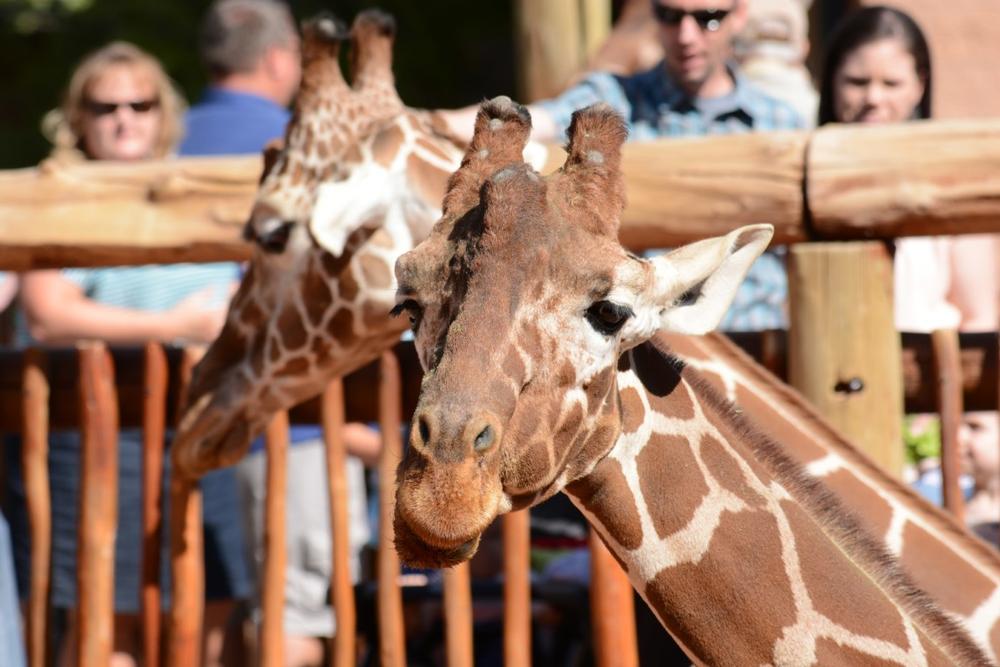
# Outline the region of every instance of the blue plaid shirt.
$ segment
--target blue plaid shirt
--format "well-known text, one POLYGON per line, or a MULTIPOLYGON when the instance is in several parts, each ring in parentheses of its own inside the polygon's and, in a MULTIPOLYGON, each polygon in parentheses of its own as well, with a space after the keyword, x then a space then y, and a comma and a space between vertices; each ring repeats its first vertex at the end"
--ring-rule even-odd
MULTIPOLYGON (((631 141, 647 141, 667 137, 684 137, 788 129, 805 129, 805 121, 792 107, 757 90, 731 65, 729 70, 735 85, 729 94, 717 98, 693 99, 672 80, 662 62, 650 70, 626 77, 600 72, 593 73, 558 97, 538 103, 552 118, 560 133, 566 133, 574 110, 599 102, 605 102, 621 113, 627 120, 631 141)), ((754 263, 720 326, 724 330, 742 331, 786 328, 787 277, 785 272, 783 249, 769 250, 754 263)))

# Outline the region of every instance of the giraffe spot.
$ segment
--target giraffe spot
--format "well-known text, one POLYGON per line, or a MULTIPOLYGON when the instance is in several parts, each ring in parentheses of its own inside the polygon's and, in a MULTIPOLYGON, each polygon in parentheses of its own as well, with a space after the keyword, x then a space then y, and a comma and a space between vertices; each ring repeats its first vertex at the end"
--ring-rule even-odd
POLYGON ((358 164, 363 162, 363 158, 358 145, 352 143, 348 148, 344 155, 343 160, 344 162, 352 164, 358 164))
POLYGON ((623 434, 636 433, 645 420, 646 410, 639 393, 634 387, 626 387, 619 392, 621 406, 622 422, 622 430, 623 434))
POLYGON ((262 309, 260 308, 255 299, 250 298, 246 301, 239 315, 239 321, 248 327, 253 329, 257 329, 261 327, 265 321, 265 315, 262 309))
POLYGON ((619 434, 618 425, 616 414, 612 413, 602 417, 567 463, 566 468, 567 479, 576 479, 587 472, 598 461, 605 457, 611 449, 619 434))
POLYGON ((354 316, 350 309, 342 308, 336 312, 330 321, 328 328, 328 332, 343 345, 349 345, 356 337, 353 327, 354 316))
POLYGON ((576 380, 576 370, 572 363, 567 360, 564 360, 555 373, 554 380, 555 385, 559 387, 570 387, 574 385, 576 380))
POLYGON ((372 142, 372 154, 375 162, 386 168, 390 166, 403 145, 404 139, 404 135, 400 127, 396 125, 392 125, 376 134, 372 142))
POLYGON ((887 534, 892 518, 892 510, 888 503, 871 488, 862 482, 851 471, 844 469, 840 469, 821 478, 823 484, 833 491, 842 504, 856 516, 870 533, 881 540, 887 534))
MULTIPOLYGON (((821 638, 816 641, 815 648, 815 660, 810 664, 821 665, 861 665, 877 667, 879 665, 892 665, 899 666, 898 662, 886 659, 880 659, 870 654, 862 652, 849 646, 842 645, 831 639, 821 638)), ((933 660, 928 664, 937 664, 933 660)))
POLYGON ((388 307, 383 304, 369 301, 364 301, 361 305, 361 318, 362 326, 367 330, 374 330, 387 325, 387 321, 388 307))
MULTIPOLYGON (((720 486, 745 502, 752 507, 762 505, 764 501, 760 494, 753 490, 750 486, 742 468, 738 465, 732 453, 728 452, 716 438, 707 435, 701 437, 700 446, 700 454, 712 477, 720 486)), ((745 447, 735 442, 730 444, 737 449, 737 456, 741 454, 744 461, 754 457, 745 447)), ((761 480, 758 473, 757 479, 761 480)))
POLYGON ((694 408, 692 400, 687 391, 675 391, 681 383, 681 377, 676 367, 661 353, 649 344, 644 344, 632 349, 633 371, 650 395, 651 407, 668 416, 680 419, 690 419, 694 417, 694 408))
POLYGON ((962 616, 970 616, 995 589, 993 583, 966 561, 959 557, 944 544, 922 528, 908 521, 904 528, 902 538, 903 549, 899 557, 904 569, 920 582, 922 587, 930 592, 944 609, 962 616), (980 591, 979 595, 972 595, 972 591, 980 591))
POLYGON ((829 451, 815 442, 811 436, 805 434, 796 424, 796 418, 814 422, 814 415, 805 413, 799 405, 788 406, 787 396, 782 403, 784 413, 779 415, 771 401, 775 400, 773 396, 769 395, 766 388, 750 387, 741 384, 736 387, 735 403, 764 433, 780 443, 788 443, 786 450, 789 456, 799 463, 805 463, 822 458, 829 451), (794 412, 792 417, 786 416, 790 407, 794 412))
POLYGON ((281 357, 282 353, 280 342, 277 337, 268 335, 267 342, 268 358, 271 363, 275 363, 281 357))
POLYGON ((305 172, 300 161, 295 161, 294 168, 291 173, 290 181, 290 185, 294 186, 303 185, 305 178, 305 172))
POLYGON ((440 145, 432 141, 425 136, 418 136, 415 143, 424 150, 430 153, 439 159, 445 162, 453 162, 453 158, 449 153, 442 149, 440 145))
POLYGON ((326 313, 333 303, 333 295, 324 275, 317 271, 313 261, 305 275, 303 283, 303 299, 309 320, 314 327, 320 325, 326 313))
POLYGON ((903 647, 907 641, 900 612, 896 607, 874 583, 875 579, 861 569, 857 547, 851 550, 853 555, 832 540, 815 519, 806 514, 805 510, 793 501, 782 501, 781 506, 793 532, 803 581, 817 612, 826 616, 851 632, 884 640, 903 647))
POLYGON ((367 254, 363 254, 359 257, 359 261, 364 282, 370 288, 391 286, 393 277, 390 268, 384 260, 367 254))
POLYGON ((591 417, 604 407, 606 404, 614 401, 608 401, 608 395, 613 383, 615 371, 610 367, 604 369, 582 387, 587 397, 588 412, 591 417))
POLYGON ((583 416, 583 410, 580 404, 576 402, 562 420, 554 434, 552 441, 557 460, 563 459, 570 450, 570 446, 580 429, 583 416))
POLYGON ((318 337, 314 339, 312 347, 313 354, 317 365, 322 366, 326 364, 330 360, 330 356, 332 349, 332 345, 326 338, 318 337))
POLYGON ((695 511, 702 502, 709 489, 698 466, 688 439, 677 435, 654 434, 635 458, 642 498, 650 514, 659 537, 664 538, 676 532, 688 524, 695 511))
POLYGON ((350 247, 350 239, 348 239, 348 244, 345 248, 345 253, 337 257, 328 252, 323 252, 320 257, 321 265, 325 275, 327 282, 336 281, 340 275, 349 264, 351 258, 351 254, 348 250, 350 247))
POLYGON ((516 382, 520 383, 525 376, 526 369, 519 353, 516 347, 510 346, 502 364, 502 371, 505 376, 512 379, 516 382))
POLYGON ((707 665, 760 665, 774 662, 773 647, 784 627, 794 623, 796 616, 793 596, 782 563, 779 534, 773 517, 765 512, 752 511, 736 514, 724 513, 707 549, 698 562, 686 562, 661 570, 646 586, 644 595, 661 621, 682 644, 686 646, 707 665))
POLYGON ((450 177, 450 172, 439 168, 423 160, 418 155, 410 155, 407 159, 407 170, 406 174, 408 182, 411 188, 423 201, 437 205, 441 202, 447 190, 447 184, 450 177))
POLYGON ((318 141, 316 144, 316 152, 317 156, 320 161, 326 161, 331 153, 330 149, 326 141, 318 141))
POLYGON ((261 334, 254 337, 251 344, 251 349, 249 355, 252 375, 256 378, 260 378, 263 373, 266 340, 265 336, 261 334))
POLYGON ((279 369, 274 374, 279 377, 288 376, 296 376, 306 373, 311 367, 309 360, 304 357, 296 357, 289 360, 279 369))
POLYGON ((620 465, 616 460, 605 458, 600 461, 591 474, 568 485, 565 490, 574 497, 590 512, 598 516, 612 538, 626 549, 636 549, 642 543, 642 529, 639 515, 634 499, 620 465))
POLYGON ((350 269, 342 271, 337 282, 338 288, 338 295, 341 301, 353 302, 356 298, 360 290, 358 283, 354 276, 352 271, 350 269))
POLYGON ((285 348, 290 350, 299 348, 305 345, 308 335, 305 328, 302 315, 295 307, 294 303, 286 303, 282 307, 276 323, 278 335, 281 337, 285 348))

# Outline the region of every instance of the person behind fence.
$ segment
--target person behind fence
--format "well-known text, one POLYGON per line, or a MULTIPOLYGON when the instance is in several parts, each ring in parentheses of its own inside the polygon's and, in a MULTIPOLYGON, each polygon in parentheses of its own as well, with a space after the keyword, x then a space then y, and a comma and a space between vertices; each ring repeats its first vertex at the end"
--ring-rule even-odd
MULTIPOLYGON (((875 124, 931 119, 932 75, 930 48, 918 24, 907 14, 891 7, 871 6, 848 15, 833 31, 821 75, 818 123, 824 125, 832 122, 875 124)), ((906 237, 895 241, 894 264, 894 315, 896 327, 902 331, 927 333, 937 329, 957 329, 965 331, 993 331, 998 326, 998 284, 995 235, 967 235, 963 236, 906 237)), ((916 468, 912 473, 915 488, 932 502, 941 503, 941 477, 936 450, 940 445, 934 420, 922 415, 908 418, 906 437, 916 468)))
MULTIPOLYGON (((287 109, 297 90, 301 74, 299 37, 287 4, 273 0, 219 0, 210 5, 200 26, 199 51, 211 81, 201 100, 186 115, 186 135, 179 152, 183 155, 237 154, 258 153, 269 143, 283 138, 290 115, 287 109)), ((287 465, 290 482, 286 499, 286 555, 283 664, 289 667, 322 664, 325 643, 320 638, 333 636, 335 626, 333 612, 326 597, 331 579, 332 557, 325 451, 320 426, 294 425, 290 431, 287 465)), ((248 456, 235 467, 243 506, 249 561, 255 583, 251 598, 253 617, 259 620, 261 585, 263 581, 265 483, 266 459, 262 437, 252 444, 248 456)), ((363 463, 374 463, 382 442, 377 432, 361 423, 346 424, 343 436, 349 455, 347 462, 352 571, 355 581, 360 575, 359 552, 368 537, 363 463)))
MULTIPOLYGON (((173 343, 206 343, 216 336, 224 321, 224 304, 237 276, 231 263, 218 264, 121 267, 112 268, 34 271, 23 276, 21 293, 27 339, 46 345, 68 345, 80 340, 97 339, 121 346, 155 340, 173 343)), ((43 128, 54 145, 52 161, 100 160, 137 161, 171 156, 180 138, 185 102, 156 59, 133 44, 116 41, 88 55, 73 71, 61 107, 45 117, 43 128)), ((119 437, 118 524, 115 545, 115 581, 114 665, 137 665, 141 645, 138 624, 141 539, 141 433, 137 430, 124 430, 119 437)), ((206 637, 219 634, 233 600, 250 594, 235 479, 231 470, 203 479, 206 580, 206 637)), ((59 665, 75 664, 76 560, 79 486, 80 440, 78 432, 61 431, 50 435, 49 463, 52 503, 51 606, 67 613, 68 628, 59 651, 59 665)), ((11 518, 21 596, 28 593, 29 542, 18 448, 7 447, 14 511, 11 518)), ((220 657, 210 649, 205 654, 205 664, 216 664, 220 657)), ((163 563, 169 557, 164 533, 163 563)))
MULTIPOLYGON (((532 139, 540 141, 556 141, 564 137, 574 110, 599 102, 608 103, 622 114, 627 122, 630 141, 646 141, 661 138, 729 134, 805 127, 805 120, 790 106, 763 93, 746 79, 733 59, 733 41, 746 24, 749 0, 650 0, 665 58, 653 68, 630 76, 594 71, 557 97, 528 105, 532 116, 532 139)), ((720 327, 725 330, 761 330, 787 327, 787 283, 782 252, 770 251, 755 262, 720 327)), ((459 139, 471 140, 476 107, 436 112, 444 129, 459 139)))

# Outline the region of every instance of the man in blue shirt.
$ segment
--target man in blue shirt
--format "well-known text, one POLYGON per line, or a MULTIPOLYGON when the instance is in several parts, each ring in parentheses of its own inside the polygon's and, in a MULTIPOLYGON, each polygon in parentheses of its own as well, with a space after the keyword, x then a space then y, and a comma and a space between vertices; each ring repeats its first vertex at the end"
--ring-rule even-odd
MULTIPOLYGON (((652 69, 629 76, 594 71, 556 98, 528 105, 532 116, 532 140, 555 141, 564 137, 574 110, 599 102, 608 103, 625 117, 632 142, 668 137, 696 136, 805 128, 807 123, 790 106, 763 93, 742 77, 733 60, 732 42, 746 24, 748 0, 650 0, 665 58, 652 69)), ((756 330, 786 327, 786 313, 787 283, 782 254, 769 250, 753 265, 721 327, 726 330, 756 330)), ((454 135, 471 139, 475 107, 440 114, 454 135)))
MULTIPOLYGON (((200 52, 212 80, 202 99, 186 115, 186 136, 180 147, 181 155, 257 154, 271 141, 283 138, 290 116, 287 108, 297 91, 301 76, 300 40, 287 5, 275 0, 216 0, 202 21, 200 52)), ((334 620, 327 598, 332 562, 328 511, 329 507, 324 445, 320 426, 293 426, 290 431, 290 449, 287 462, 288 471, 286 564, 284 664, 293 667, 322 663, 323 643, 318 637, 330 637, 334 631, 334 620)), ((258 617, 263 566, 263 525, 266 459, 262 437, 252 444, 248 456, 235 467, 235 484, 239 490, 251 569, 254 573, 254 616, 258 617)), ((356 547, 368 541, 362 462, 353 455, 347 462, 351 546, 356 547)), ((381 445, 378 433, 361 424, 348 424, 343 434, 349 452, 373 461, 381 445)), ((234 475, 232 470, 220 470, 205 476, 203 486, 219 474, 234 475)), ((353 576, 358 576, 359 562, 355 556, 353 576)))

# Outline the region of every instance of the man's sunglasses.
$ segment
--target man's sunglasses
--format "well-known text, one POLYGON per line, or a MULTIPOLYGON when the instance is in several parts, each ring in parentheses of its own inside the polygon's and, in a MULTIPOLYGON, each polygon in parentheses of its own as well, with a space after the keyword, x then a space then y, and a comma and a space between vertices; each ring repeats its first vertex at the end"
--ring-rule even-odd
POLYGON ((713 32, 717 31, 731 10, 727 9, 710 9, 689 11, 662 5, 656 0, 652 0, 652 6, 655 17, 662 24, 675 27, 680 25, 685 16, 691 16, 703 31, 713 32))
POLYGON ((133 112, 138 113, 146 113, 158 107, 160 101, 154 98, 149 100, 141 100, 117 103, 111 102, 102 102, 94 100, 85 100, 83 104, 84 108, 90 113, 96 116, 102 116, 115 113, 121 107, 130 107, 133 112))

